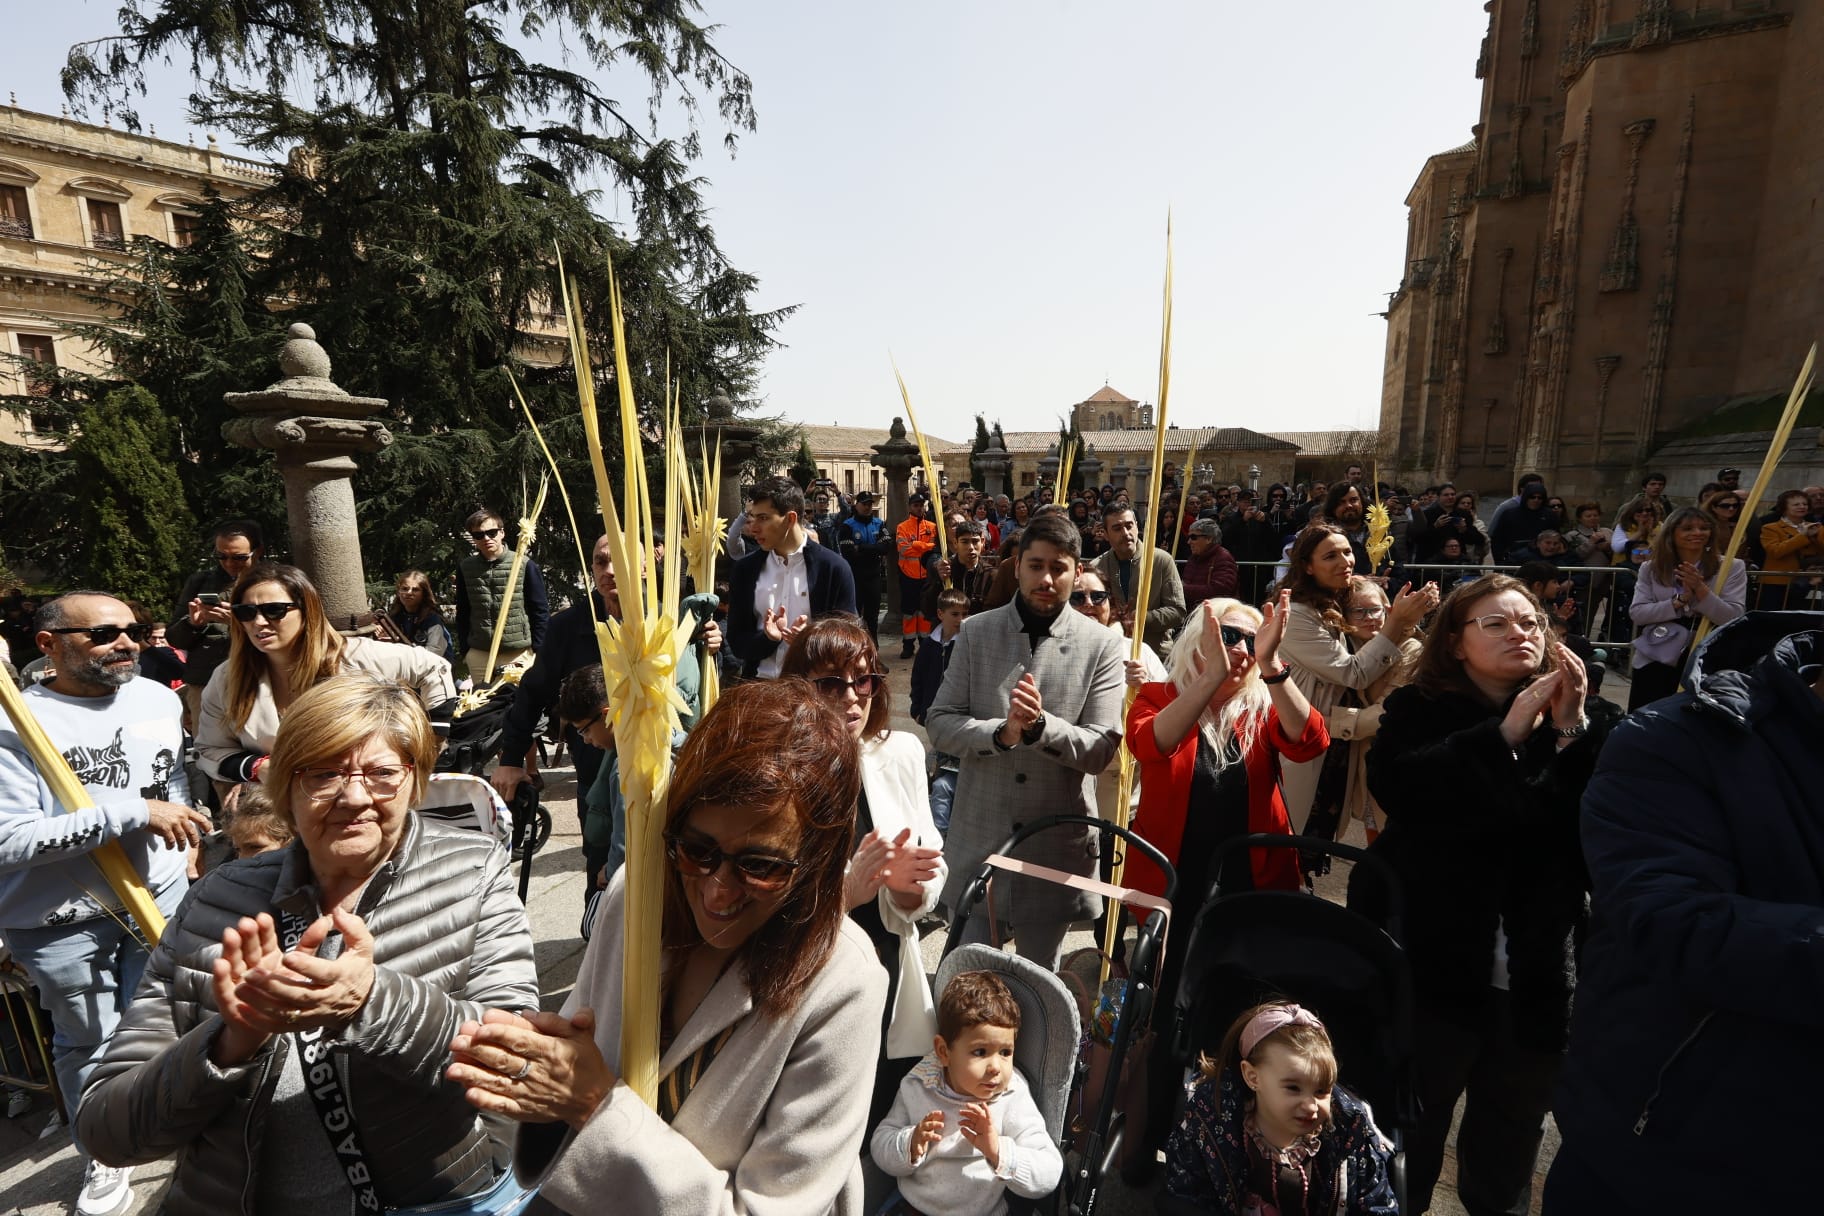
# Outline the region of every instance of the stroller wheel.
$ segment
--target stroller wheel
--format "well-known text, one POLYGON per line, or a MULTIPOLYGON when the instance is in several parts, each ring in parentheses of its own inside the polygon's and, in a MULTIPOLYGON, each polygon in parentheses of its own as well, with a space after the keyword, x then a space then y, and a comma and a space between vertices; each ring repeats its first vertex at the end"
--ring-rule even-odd
POLYGON ((554 826, 550 811, 541 804, 536 804, 529 814, 515 814, 514 833, 511 855, 513 862, 521 861, 529 853, 536 854, 547 842, 554 826))

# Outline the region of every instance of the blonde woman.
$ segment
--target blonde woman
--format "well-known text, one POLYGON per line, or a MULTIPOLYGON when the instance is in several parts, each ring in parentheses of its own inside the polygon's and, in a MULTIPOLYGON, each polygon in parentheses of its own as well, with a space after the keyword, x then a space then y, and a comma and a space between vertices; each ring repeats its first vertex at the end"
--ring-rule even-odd
POLYGON ((301 695, 317 684, 345 671, 367 671, 408 687, 428 713, 455 698, 450 665, 425 649, 388 644, 363 637, 343 637, 328 623, 318 591, 301 569, 277 563, 257 563, 238 580, 229 596, 233 624, 228 661, 215 670, 204 692, 196 739, 203 771, 222 788, 260 779, 283 715, 301 695))

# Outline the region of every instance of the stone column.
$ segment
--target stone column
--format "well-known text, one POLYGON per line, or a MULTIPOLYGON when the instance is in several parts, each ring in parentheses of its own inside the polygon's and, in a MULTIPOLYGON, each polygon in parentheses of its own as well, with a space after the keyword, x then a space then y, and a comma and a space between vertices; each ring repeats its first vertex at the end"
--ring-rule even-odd
POLYGON ((1076 470, 1081 474, 1085 487, 1099 490, 1102 483, 1101 478, 1104 462, 1096 453, 1094 446, 1086 443, 1082 454, 1076 462, 1076 470))
POLYGON ((1045 454, 1038 463, 1037 474, 1038 502, 1042 505, 1052 501, 1055 495, 1055 483, 1061 464, 1058 444, 1054 442, 1048 446, 1045 454))
POLYGON ((707 451, 713 463, 716 450, 720 448, 722 477, 718 485, 717 513, 726 521, 731 521, 744 509, 740 491, 743 467, 756 459, 760 451, 759 428, 738 420, 733 402, 726 396, 718 395, 705 401, 706 422, 682 429, 686 459, 695 465, 707 451))
MULTIPOLYGON (((885 470, 886 504, 883 519, 889 534, 907 517, 910 472, 920 463, 919 448, 908 439, 905 424, 896 416, 890 425, 888 441, 872 446, 871 464, 885 470)), ((889 558, 885 586, 887 607, 880 627, 883 634, 896 635, 900 632, 902 614, 896 558, 889 558)))
POLYGON ((367 417, 388 405, 385 399, 353 397, 330 380, 331 364, 309 325, 292 324, 278 359, 284 378, 262 391, 224 394, 225 403, 242 415, 223 424, 223 437, 242 447, 273 449, 286 492, 289 533, 294 561, 311 579, 321 595, 328 620, 338 629, 351 630, 371 623, 371 609, 367 599, 356 510, 351 478, 357 467, 353 453, 380 451, 394 440, 384 425, 367 417))
POLYGON ((1131 472, 1125 456, 1118 456, 1110 475, 1110 482, 1118 490, 1126 488, 1131 472))
POLYGON ((1011 468, 1011 457, 1005 448, 997 427, 988 447, 975 458, 975 466, 980 469, 983 480, 983 492, 991 496, 996 496, 1009 493, 1006 480, 1011 468))

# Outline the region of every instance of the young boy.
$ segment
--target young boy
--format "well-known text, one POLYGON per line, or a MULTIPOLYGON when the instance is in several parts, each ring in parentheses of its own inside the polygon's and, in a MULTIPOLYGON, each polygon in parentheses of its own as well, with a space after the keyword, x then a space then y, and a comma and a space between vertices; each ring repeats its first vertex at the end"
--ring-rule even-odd
POLYGON ((593 785, 581 797, 585 813, 583 827, 583 852, 585 864, 585 904, 596 889, 604 887, 625 858, 625 810, 620 789, 618 762, 612 727, 607 718, 608 699, 602 667, 598 662, 575 670, 561 684, 556 709, 557 716, 581 735, 587 743, 604 751, 604 759, 593 785))
POLYGON ((946 988, 939 1003, 934 1051, 916 1064, 900 1086, 893 1106, 870 1140, 870 1154, 883 1171, 899 1179, 899 1200, 888 1212, 915 1212, 933 1216, 998 1216, 1008 1210, 1003 1193, 1010 1188, 1021 1197, 1040 1198, 1056 1189, 1064 1164, 1023 1079, 1012 1063, 1021 1011, 1003 981, 990 971, 957 974, 946 988))
MULTIPOLYGON (((960 588, 947 588, 936 596, 937 625, 921 639, 910 678, 910 715, 921 725, 942 684, 955 640, 971 608, 968 593, 960 588)), ((936 772, 931 782, 930 801, 933 823, 941 834, 946 834, 951 814, 960 762, 957 756, 942 752, 936 752, 936 772)))

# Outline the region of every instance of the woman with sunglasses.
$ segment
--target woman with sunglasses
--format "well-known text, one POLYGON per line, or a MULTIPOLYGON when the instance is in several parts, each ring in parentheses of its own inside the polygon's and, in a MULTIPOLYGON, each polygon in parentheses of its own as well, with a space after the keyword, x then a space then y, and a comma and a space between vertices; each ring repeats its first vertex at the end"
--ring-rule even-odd
POLYGON ((849 916, 867 933, 890 978, 888 1009, 869 1120, 870 1127, 884 1115, 907 1069, 928 1051, 935 1028, 932 999, 919 946, 918 921, 933 912, 947 875, 940 836, 931 817, 923 740, 909 732, 890 730, 891 701, 875 642, 859 618, 839 614, 818 619, 795 639, 782 664, 781 675, 805 677, 843 715, 850 736, 859 742, 862 781, 845 895, 849 916))
MULTIPOLYGON (((1576 939, 1585 918, 1585 882, 1578 837, 1579 803, 1608 730, 1621 715, 1610 703, 1588 695, 1584 666, 1552 636, 1544 609, 1519 580, 1492 573, 1452 591, 1423 643, 1411 682, 1388 695, 1367 765, 1368 786, 1386 814, 1386 824, 1369 851, 1394 869, 1404 893, 1404 929, 1415 989, 1419 1123, 1407 1141, 1408 1210, 1422 1213, 1430 1205, 1458 1097, 1468 1094, 1457 1146, 1459 1196, 1469 1212, 1526 1212, 1538 1147, 1568 1031, 1576 939)), ((1359 866, 1352 875, 1349 905, 1380 922, 1388 915, 1386 893, 1371 871, 1359 866)))
POLYGON ((486 1124, 443 1077, 451 1037, 488 1008, 536 1007, 539 994, 530 925, 506 853, 489 837, 410 814, 427 787, 440 743, 412 693, 370 674, 327 680, 299 696, 280 728, 261 783, 273 811, 297 832, 289 847, 215 867, 196 884, 154 949, 142 983, 85 1087, 75 1121, 78 1138, 98 1159, 121 1166, 176 1156, 176 1174, 162 1210, 176 1214, 257 1212, 267 1216, 391 1210, 467 1199, 462 1211, 493 1212, 519 1191, 486 1124))
POLYGON ((1714 520, 1706 510, 1690 506, 1674 509, 1652 543, 1651 558, 1640 570, 1629 610, 1635 629, 1628 711, 1676 693, 1698 619, 1705 618, 1719 625, 1742 615, 1746 608, 1747 575, 1745 562, 1733 560, 1720 593, 1711 588, 1722 562, 1715 541, 1714 520))
MULTIPOLYGON (((1207 600, 1192 613, 1171 653, 1168 680, 1141 686, 1125 720, 1128 745, 1140 767, 1140 806, 1134 829, 1164 852, 1177 869, 1179 906, 1193 917, 1219 876, 1223 895, 1252 890, 1296 890, 1300 882, 1295 855, 1283 849, 1231 853, 1220 875, 1213 869, 1214 851, 1223 840, 1250 833, 1291 834, 1291 823, 1277 787, 1281 764, 1320 758, 1330 741, 1323 717, 1314 711, 1280 658, 1281 638, 1291 610, 1290 590, 1282 588, 1264 613, 1227 597, 1207 600)), ((1149 1067, 1147 1149, 1163 1148, 1172 1129, 1174 1096, 1183 1091, 1172 1052, 1156 1051, 1149 1067)), ((1160 1008, 1172 1008, 1191 933, 1169 935, 1156 998, 1160 1008)), ((1136 852, 1129 852, 1125 883, 1153 894, 1163 894, 1163 875, 1136 852)))
POLYGON ((493 1011, 455 1036, 449 1073, 476 1107, 521 1121, 515 1167, 552 1209, 581 1216, 607 1210, 665 1216, 766 1212, 862 1216, 861 1153, 888 980, 864 931, 844 913, 856 804, 863 787, 861 750, 842 712, 800 679, 747 682, 727 689, 683 744, 669 787, 663 832, 668 859, 662 901, 658 1104, 653 1110, 620 1079, 625 884, 612 878, 572 993, 559 1014, 493 1011))
MULTIPOLYGON (((1327 717, 1333 709, 1389 673, 1401 658, 1401 648, 1440 599, 1436 584, 1402 588, 1390 606, 1379 635, 1353 651, 1345 638, 1346 611, 1354 569, 1354 549, 1346 533, 1331 524, 1312 524, 1299 535, 1288 555, 1288 574, 1277 589, 1290 592, 1290 612, 1283 628, 1284 640, 1279 650, 1302 694, 1319 714, 1327 717)), ((1325 759, 1319 756, 1286 764, 1283 776, 1285 801, 1295 835, 1307 832, 1325 759)), ((1339 787, 1326 812, 1330 819, 1321 835, 1335 828, 1343 790, 1339 787)), ((1346 758, 1346 748, 1338 753, 1338 764, 1346 758)))
POLYGON ((342 636, 327 621, 318 592, 302 570, 278 563, 260 562, 241 575, 229 596, 234 625, 227 662, 216 670, 204 692, 196 737, 201 766, 225 798, 234 785, 260 780, 283 715, 302 694, 321 681, 347 671, 367 671, 411 688, 427 712, 439 710, 456 697, 450 665, 423 648, 392 645, 371 638, 342 636))

